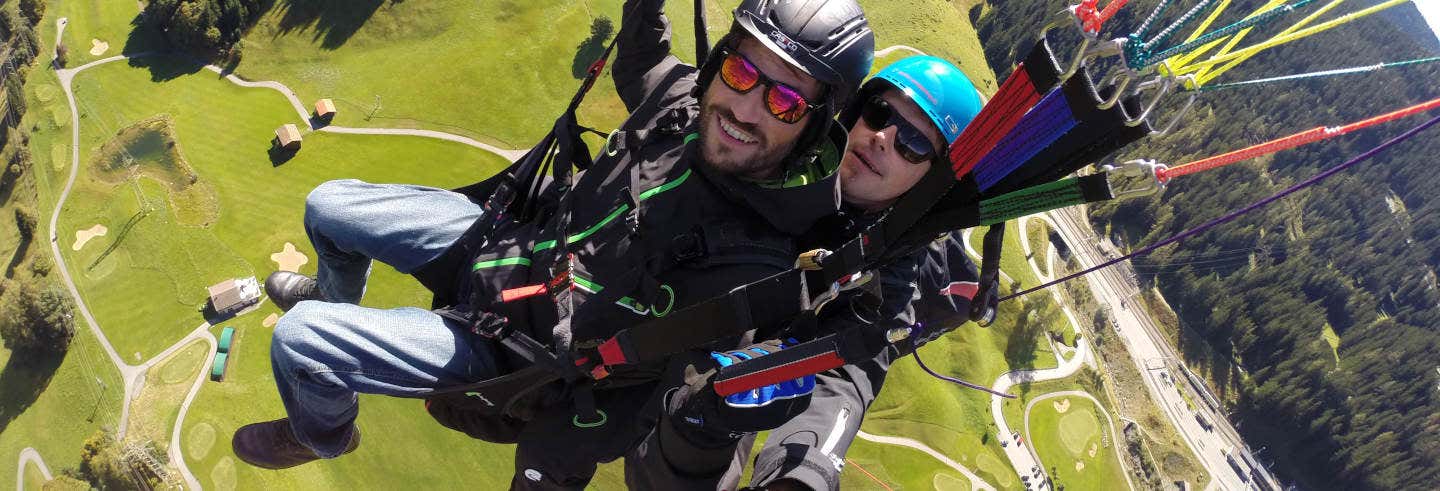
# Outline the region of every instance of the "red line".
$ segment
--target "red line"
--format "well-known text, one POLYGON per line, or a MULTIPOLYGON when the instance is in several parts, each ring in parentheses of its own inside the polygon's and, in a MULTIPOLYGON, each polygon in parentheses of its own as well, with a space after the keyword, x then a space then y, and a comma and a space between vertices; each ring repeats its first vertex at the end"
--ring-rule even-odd
POLYGON ((1319 127, 1237 150, 1170 168, 1158 173, 1161 180, 1192 174, 1224 166, 1252 158, 1294 148, 1376 125, 1400 119, 1440 107, 1440 99, 1434 99, 1429 101, 1339 127, 1319 127))
POLYGON ((874 480, 878 484, 888 491, 893 491, 893 489, 868 471, 847 457, 845 460, 848 464, 858 469, 867 476, 874 480))

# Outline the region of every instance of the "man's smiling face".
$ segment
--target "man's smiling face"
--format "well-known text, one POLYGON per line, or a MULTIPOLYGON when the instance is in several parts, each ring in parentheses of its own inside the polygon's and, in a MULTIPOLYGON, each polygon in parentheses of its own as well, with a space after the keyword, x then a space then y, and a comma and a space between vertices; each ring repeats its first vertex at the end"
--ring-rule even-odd
MULTIPOLYGON (((779 176, 784 158, 791 152, 813 114, 808 114, 792 124, 780 121, 770 111, 765 100, 766 86, 760 82, 744 94, 729 88, 718 73, 706 89, 701 105, 700 133, 702 154, 705 164, 719 171, 753 179, 767 179, 779 176)), ((741 36, 738 45, 733 49, 750 61, 763 75, 798 90, 808 101, 819 101, 822 90, 819 82, 790 64, 747 35, 741 36)))

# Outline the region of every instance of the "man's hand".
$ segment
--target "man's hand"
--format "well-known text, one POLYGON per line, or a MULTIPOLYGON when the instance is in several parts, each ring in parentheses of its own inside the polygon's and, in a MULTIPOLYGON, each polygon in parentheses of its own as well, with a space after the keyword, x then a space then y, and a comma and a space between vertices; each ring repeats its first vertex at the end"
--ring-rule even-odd
POLYGON ((983 275, 980 279, 978 291, 971 300, 969 318, 982 327, 988 327, 994 320, 996 315, 1000 297, 998 271, 997 274, 991 274, 983 275))
POLYGON ((673 391, 665 403, 674 429, 692 443, 702 447, 728 445, 745 434, 777 428, 806 409, 815 386, 815 376, 811 375, 721 398, 713 388, 714 375, 719 368, 781 350, 785 345, 778 339, 755 344, 740 350, 711 354, 684 366, 684 385, 673 391))

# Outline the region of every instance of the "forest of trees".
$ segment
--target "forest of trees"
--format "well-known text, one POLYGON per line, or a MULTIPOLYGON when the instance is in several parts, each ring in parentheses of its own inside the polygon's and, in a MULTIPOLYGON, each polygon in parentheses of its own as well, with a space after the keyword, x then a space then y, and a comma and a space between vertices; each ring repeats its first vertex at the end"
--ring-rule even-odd
MULTIPOLYGON (((1440 479, 1440 299, 1435 271, 1440 262, 1440 173, 1433 170, 1440 151, 1439 127, 1330 180, 1241 219, 1133 262, 1146 286, 1157 286, 1179 315, 1183 326, 1204 344, 1190 364, 1209 364, 1238 396, 1239 429, 1253 448, 1268 447, 1261 460, 1274 460, 1281 479, 1315 489, 1432 489, 1440 479), (1340 336, 1336 351, 1323 339, 1327 327, 1340 336)), ((1178 164, 1322 125, 1339 125, 1440 96, 1440 68, 1433 63, 1376 73, 1204 93, 1181 129, 1121 151, 1116 160, 1145 157, 1178 164)), ((1358 154, 1437 114, 1427 115, 1223 169, 1177 179, 1162 197, 1127 201, 1091 209, 1093 225, 1126 249, 1152 243, 1269 195, 1358 154)), ((1263 54, 1216 79, 1217 83, 1436 56, 1436 42, 1413 5, 1407 4, 1263 54)), ((1010 70, 1010 48, 1035 35, 1045 18, 1038 13, 1059 10, 1061 2, 1050 0, 993 1, 978 26, 990 62, 1002 76, 1010 70)), ((1151 12, 1156 0, 1134 0, 1106 26, 1105 38, 1123 37, 1151 12)), ((1239 0, 1221 21, 1230 22, 1264 2, 1239 0)), ((1255 32, 1242 47, 1267 37, 1290 23, 1283 21, 1255 32)), ((1163 26, 1194 4, 1178 1, 1159 21, 1163 26)), ((1379 3, 1366 0, 1349 2, 1325 19, 1379 3)), ((1295 20, 1319 7, 1319 1, 1290 18, 1295 20)))
POLYGON ((146 26, 159 30, 174 49, 189 52, 206 58, 223 57, 238 59, 239 55, 238 43, 246 30, 256 21, 269 3, 261 0, 152 0, 147 3, 141 18, 146 26))

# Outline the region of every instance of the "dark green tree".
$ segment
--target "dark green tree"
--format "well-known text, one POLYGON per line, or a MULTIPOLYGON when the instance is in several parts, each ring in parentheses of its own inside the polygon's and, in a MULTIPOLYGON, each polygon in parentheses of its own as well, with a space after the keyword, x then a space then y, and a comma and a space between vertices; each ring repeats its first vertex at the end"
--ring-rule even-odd
POLYGON ((12 280, 3 296, 4 307, 0 317, 0 335, 6 347, 13 350, 39 354, 47 353, 51 354, 62 353, 67 349, 75 333, 70 298, 58 288, 40 286, 29 280, 12 280))
POLYGON ((18 8, 21 15, 24 16, 31 26, 37 25, 44 15, 46 6, 44 0, 20 0, 18 4, 18 8))

